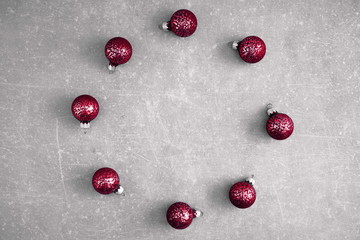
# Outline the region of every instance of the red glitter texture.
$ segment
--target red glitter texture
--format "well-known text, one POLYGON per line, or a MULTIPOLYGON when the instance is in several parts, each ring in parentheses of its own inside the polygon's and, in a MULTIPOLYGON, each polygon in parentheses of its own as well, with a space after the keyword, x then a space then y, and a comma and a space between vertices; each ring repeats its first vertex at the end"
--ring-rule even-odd
POLYGON ((229 192, 229 196, 231 203, 235 206, 239 208, 248 208, 253 205, 256 199, 256 192, 253 186, 250 184, 246 182, 239 182, 234 184, 231 188, 229 192))
POLYGON ((120 182, 119 177, 115 170, 114 170, 110 168, 101 168, 95 172, 93 176, 92 181, 93 186, 96 191, 102 194, 108 194, 112 193, 119 188, 119 184, 120 182))
POLYGON ((169 207, 167 213, 167 220, 168 222, 173 228, 178 229, 184 229, 186 228, 191 224, 194 217, 195 212, 188 204, 181 202, 176 202, 169 207))
POLYGON ((174 32, 177 36, 182 37, 187 37, 191 35, 196 31, 197 25, 197 19, 195 15, 190 11, 185 9, 182 9, 177 11, 173 14, 171 19, 168 24, 169 28, 170 31, 174 32))
POLYGON ((256 36, 249 36, 245 38, 239 43, 238 50, 240 56, 245 62, 252 63, 256 63, 260 61, 265 56, 266 50, 266 46, 263 40, 260 38, 256 36))
POLYGON ((71 107, 72 113, 76 119, 77 119, 82 122, 89 122, 97 117, 97 116, 99 112, 99 105, 96 99, 89 95, 81 95, 76 98, 73 102, 71 107))
POLYGON ((124 38, 120 37, 115 37, 108 41, 105 47, 105 54, 107 58, 113 66, 117 66, 117 65, 126 63, 131 58, 132 54, 132 47, 129 41, 124 38))
POLYGON ((271 114, 266 124, 266 129, 269 135, 273 138, 278 140, 282 140, 286 139, 292 134, 294 129, 294 125, 292 120, 288 115, 281 113, 273 113, 275 114, 271 114))

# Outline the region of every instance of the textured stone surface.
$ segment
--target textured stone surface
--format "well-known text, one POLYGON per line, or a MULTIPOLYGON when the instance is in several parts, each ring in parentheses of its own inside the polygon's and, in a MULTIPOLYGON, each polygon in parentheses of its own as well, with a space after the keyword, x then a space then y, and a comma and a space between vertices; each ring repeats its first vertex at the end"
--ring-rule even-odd
POLYGON ((360 239, 360 106, 359 70, 360 54, 360 2, 355 0, 288 1, 284 0, 242 1, 139 1, 135 0, 119 1, 57 0, 41 1, 1 0, 0 5, 0 114, 0 213, 0 239, 253 239, 360 239), (93 95, 99 102, 101 110, 87 134, 83 134, 70 110, 73 99, 82 94, 93 95), (266 106, 271 101, 279 112, 289 114, 296 125, 293 135, 285 141, 272 140, 266 133, 266 106), (159 30, 158 25, 169 20, 174 11, 185 7, 197 14, 198 29, 190 38, 181 38, 171 33, 159 30), (133 56, 129 62, 118 67, 116 73, 109 75, 103 49, 107 41, 116 35, 128 39, 133 47, 133 56), (94 172, 100 167, 112 167, 119 173, 126 196, 102 196, 92 189, 91 179, 94 172), (166 223, 166 209, 175 201, 183 201, 203 211, 205 216, 195 220, 189 228, 178 232, 166 223), (257 200, 251 208, 244 210, 235 208, 227 198, 230 185, 255 173, 257 200), (245 64, 230 43, 250 35, 259 36, 266 42, 267 52, 263 60, 255 64, 245 64))

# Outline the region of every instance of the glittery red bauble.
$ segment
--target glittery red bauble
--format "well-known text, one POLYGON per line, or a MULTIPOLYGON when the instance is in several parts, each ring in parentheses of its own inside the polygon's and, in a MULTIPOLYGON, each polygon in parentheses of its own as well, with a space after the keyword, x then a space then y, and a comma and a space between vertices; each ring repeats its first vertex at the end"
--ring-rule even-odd
POLYGON ((256 199, 256 192, 253 186, 247 182, 239 182, 234 184, 231 188, 229 192, 229 196, 231 203, 235 206, 239 208, 247 208, 251 206, 252 206, 256 199))
POLYGON ((268 120, 266 125, 266 129, 269 135, 273 138, 279 140, 283 140, 289 137, 292 133, 294 129, 294 125, 292 120, 288 115, 281 113, 275 113, 271 114, 268 120))
POLYGON ((120 37, 115 37, 108 41, 105 47, 105 54, 107 58, 113 66, 117 66, 117 65, 126 63, 131 58, 132 54, 132 47, 129 41, 124 38, 120 37))
POLYGON ((112 193, 119 188, 119 184, 120 182, 119 177, 115 170, 114 170, 110 168, 101 168, 95 172, 93 176, 92 181, 93 186, 96 191, 102 194, 108 194, 112 193))
POLYGON ((241 58, 246 62, 250 63, 254 63, 258 62, 265 56, 266 50, 266 46, 263 40, 260 38, 256 36, 248 36, 241 41, 238 46, 238 51, 241 58))
POLYGON ((168 222, 173 228, 178 229, 184 229, 186 228, 191 224, 194 217, 195 211, 188 204, 181 202, 176 202, 169 207, 167 213, 167 220, 168 222))
POLYGON ((190 11, 185 9, 182 9, 177 11, 172 15, 171 19, 168 24, 169 30, 173 32, 178 36, 183 37, 187 37, 191 35, 196 31, 197 25, 197 19, 195 15, 190 11))
POLYGON ((82 122, 89 122, 94 119, 95 119, 99 112, 99 105, 96 99, 89 95, 83 95, 79 96, 73 101, 71 109, 73 114, 75 118, 82 122))

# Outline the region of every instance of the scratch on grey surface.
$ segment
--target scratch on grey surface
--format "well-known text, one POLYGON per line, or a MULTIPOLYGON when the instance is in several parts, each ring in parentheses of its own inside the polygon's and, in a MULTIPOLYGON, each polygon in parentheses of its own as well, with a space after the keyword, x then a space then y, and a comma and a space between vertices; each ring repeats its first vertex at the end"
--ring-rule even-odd
MULTIPOLYGON (((162 178, 157 184, 157 185, 159 189, 161 185, 162 186, 166 181, 167 183, 167 179, 166 177, 162 177, 162 178)), ((175 169, 171 168, 167 171, 164 172, 168 173, 166 174, 170 176, 173 175, 174 171, 174 170, 175 169)), ((167 168, 169 167, 164 167, 167 168)))
POLYGON ((338 196, 336 195, 338 191, 338 184, 339 186, 338 182, 335 182, 335 186, 334 191, 335 196, 338 196))
POLYGON ((158 118, 158 122, 162 128, 165 136, 169 144, 170 143, 171 143, 170 137, 169 136, 167 132, 167 130, 165 126, 165 125, 160 117, 158 118))
POLYGON ((19 130, 20 129, 15 129, 18 134, 20 137, 20 138, 22 141, 25 147, 27 148, 32 147, 28 144, 27 143, 25 140, 25 139, 23 135, 19 130))
POLYGON ((297 136, 304 137, 309 137, 318 138, 333 139, 343 139, 346 137, 340 136, 332 136, 316 135, 311 135, 301 134, 297 134, 297 136))
MULTIPOLYGON (((353 162, 357 160, 355 160, 357 154, 356 152, 353 156, 351 161, 353 162)), ((358 165, 359 170, 360 168, 360 161, 357 161, 358 165)))
POLYGON ((65 199, 66 204, 68 205, 67 193, 66 190, 64 180, 64 176, 62 168, 62 150, 60 149, 59 136, 59 122, 57 118, 56 120, 56 139, 58 151, 58 161, 60 172, 61 180, 64 193, 65 199))
POLYGON ((14 154, 15 154, 13 151, 8 148, 2 147, 0 145, 0 149, 2 149, 9 152, 9 153, 14 154))
POLYGON ((182 98, 172 94, 166 94, 164 95, 172 99, 178 100, 178 101, 186 103, 190 105, 195 106, 198 108, 199 108, 201 107, 197 105, 186 98, 187 99, 182 98))
POLYGON ((330 141, 326 141, 326 143, 327 155, 324 156, 331 156, 332 154, 331 155, 332 151, 332 148, 330 146, 330 141))
POLYGON ((151 151, 152 152, 154 157, 157 162, 159 162, 156 153, 155 155, 155 151, 152 143, 151 142, 147 132, 145 130, 146 137, 150 145, 151 151))
POLYGON ((324 84, 287 84, 288 87, 308 87, 315 88, 324 89, 328 87, 328 83, 324 84))
MULTIPOLYGON (((50 86, 32 85, 21 84, 7 83, 1 83, 0 81, 0 85, 3 85, 13 87, 21 87, 26 88, 43 89, 47 90, 58 89, 67 89, 67 87, 65 86, 58 87, 56 86, 50 86)), ((128 93, 130 92, 122 93, 121 92, 123 91, 119 89, 115 89, 111 88, 113 89, 103 89, 103 91, 114 92, 118 93, 118 96, 137 96, 144 95, 144 93, 139 91, 139 92, 128 93)), ((72 89, 76 90, 85 91, 86 91, 90 88, 80 88, 72 87, 72 89)), ((159 94, 161 94, 161 92, 156 92, 159 94)))
POLYGON ((345 21, 339 23, 339 26, 346 25, 344 28, 345 29, 351 27, 356 23, 357 23, 358 16, 353 16, 355 17, 349 18, 345 21))
POLYGON ((38 230, 40 234, 41 235, 45 237, 47 240, 49 237, 49 235, 43 230, 38 226, 36 226, 32 228, 29 228, 29 232, 30 231, 36 235, 38 235, 38 232, 35 230, 38 230))
POLYGON ((151 162, 149 161, 151 160, 135 152, 133 152, 133 154, 147 161, 147 162, 151 162))
MULTIPOLYGON (((64 115, 56 117, 57 119, 62 118, 70 118, 74 117, 69 114, 66 115, 64 115)), ((55 119, 54 117, 52 120, 55 119)))
POLYGON ((326 42, 315 40, 311 40, 308 42, 313 43, 314 43, 322 45, 329 45, 332 43, 326 42))
POLYGON ((282 206, 278 196, 278 194, 275 188, 273 186, 272 188, 274 192, 280 209, 280 211, 282 222, 284 221, 284 218, 282 206))
MULTIPOLYGON (((177 58, 169 57, 169 55, 163 55, 160 61, 161 63, 168 62, 182 63, 183 65, 186 61, 187 57, 184 57, 183 54, 177 58)), ((207 55, 202 56, 197 54, 196 56, 201 62, 205 62, 205 63, 213 65, 217 65, 217 63, 213 61, 209 61, 207 55)), ((143 55, 139 54, 133 54, 132 56, 136 57, 143 58, 143 55)))

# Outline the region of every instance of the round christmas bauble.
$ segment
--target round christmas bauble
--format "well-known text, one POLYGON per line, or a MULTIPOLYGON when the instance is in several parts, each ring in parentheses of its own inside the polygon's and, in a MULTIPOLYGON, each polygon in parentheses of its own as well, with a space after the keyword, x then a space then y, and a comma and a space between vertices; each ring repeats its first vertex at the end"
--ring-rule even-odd
POLYGON ((266 107, 268 108, 267 112, 269 116, 269 117, 266 124, 266 129, 269 135, 273 138, 277 140, 283 140, 288 138, 293 132, 294 128, 294 124, 291 118, 287 115, 282 113, 278 113, 273 107, 271 103, 266 107))
POLYGON ((116 66, 120 65, 118 64, 123 64, 129 61, 132 55, 132 47, 130 43, 127 39, 120 37, 116 37, 111 39, 107 42, 107 43, 105 47, 105 54, 110 63, 109 64, 109 70, 114 71, 116 66))
POLYGON ((266 129, 269 135, 273 138, 279 140, 283 140, 288 138, 292 134, 294 129, 294 125, 292 120, 288 115, 281 113, 274 113, 269 117, 267 122, 266 125, 266 129))
POLYGON ((172 16, 170 22, 164 22, 162 26, 163 30, 170 31, 174 32, 177 36, 182 37, 187 37, 191 35, 196 31, 197 25, 197 19, 195 15, 195 14, 190 11, 185 9, 183 9, 176 11, 172 16))
POLYGON ((234 42, 233 47, 237 49, 241 58, 246 62, 249 63, 256 63, 263 59, 266 53, 266 46, 263 40, 260 38, 256 36, 248 36, 241 41, 239 42, 234 42))
POLYGON ((178 229, 184 229, 188 227, 192 222, 193 218, 200 217, 202 214, 202 212, 198 210, 193 209, 187 204, 183 202, 176 202, 169 207, 167 211, 167 220, 168 222, 173 228, 178 229))
POLYGON ((114 169, 110 168, 101 168, 94 173, 92 180, 92 184, 95 190, 101 194, 119 193, 119 190, 122 191, 122 189, 120 185, 120 181, 119 177, 117 173, 114 169))
POLYGON ((88 123, 97 117, 100 108, 98 103, 96 99, 93 97, 89 95, 82 95, 75 98, 75 99, 72 104, 71 108, 73 116, 80 121, 82 125, 88 125, 88 126, 84 126, 85 128, 89 127, 88 123))
POLYGON ((243 182, 239 182, 234 184, 231 188, 229 192, 229 196, 231 203, 235 206, 239 208, 248 208, 253 205, 256 199, 256 192, 254 188, 250 182, 245 181, 243 182))

